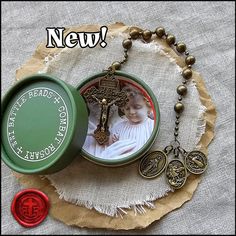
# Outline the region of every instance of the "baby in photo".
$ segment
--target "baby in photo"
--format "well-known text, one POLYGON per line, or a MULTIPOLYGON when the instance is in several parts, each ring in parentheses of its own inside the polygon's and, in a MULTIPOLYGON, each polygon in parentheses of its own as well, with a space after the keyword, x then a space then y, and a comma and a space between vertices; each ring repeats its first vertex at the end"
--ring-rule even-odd
POLYGON ((113 149, 119 149, 119 156, 114 156, 111 158, 121 158, 131 154, 141 149, 150 137, 154 128, 153 111, 149 100, 144 95, 141 91, 130 85, 128 85, 123 88, 126 92, 128 99, 128 101, 123 108, 119 108, 119 113, 123 120, 112 127, 110 139, 110 145, 105 152, 109 153, 113 153, 113 149))

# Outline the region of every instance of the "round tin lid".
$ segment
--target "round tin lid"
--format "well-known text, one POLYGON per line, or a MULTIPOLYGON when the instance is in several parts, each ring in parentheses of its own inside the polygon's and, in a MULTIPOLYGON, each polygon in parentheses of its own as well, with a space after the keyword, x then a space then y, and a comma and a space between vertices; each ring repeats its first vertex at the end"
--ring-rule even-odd
POLYGON ((62 169, 70 163, 78 153, 82 147, 86 137, 88 122, 88 117, 86 105, 82 97, 75 88, 61 80, 45 74, 38 74, 26 78, 16 83, 16 85, 9 90, 2 101, 2 120, 1 125, 2 129, 1 134, 2 140, 1 149, 3 161, 12 169, 18 172, 29 174, 37 173, 38 174, 44 174, 53 173, 62 169))

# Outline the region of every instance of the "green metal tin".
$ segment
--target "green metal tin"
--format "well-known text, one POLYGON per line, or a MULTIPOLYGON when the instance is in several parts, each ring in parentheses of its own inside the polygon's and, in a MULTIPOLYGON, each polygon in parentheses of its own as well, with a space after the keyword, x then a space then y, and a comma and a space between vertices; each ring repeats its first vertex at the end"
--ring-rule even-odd
MULTIPOLYGON (((83 157, 92 162, 96 164, 105 166, 114 167, 125 165, 135 161, 140 158, 145 154, 146 154, 151 147, 155 141, 158 134, 159 129, 160 117, 160 112, 158 103, 156 98, 154 94, 147 84, 142 81, 142 80, 131 74, 128 74, 120 71, 116 71, 114 75, 116 79, 123 81, 129 82, 140 87, 142 90, 146 91, 152 102, 153 109, 155 112, 155 122, 153 130, 148 140, 139 150, 134 153, 123 158, 111 159, 105 159, 98 156, 92 154, 86 150, 84 145, 82 148, 82 152, 81 153, 83 157)), ((77 88, 81 95, 83 95, 85 89, 91 87, 94 83, 102 78, 106 75, 106 71, 101 73, 95 74, 87 78, 80 83, 77 88)), ((141 136, 144 134, 140 133, 139 135, 141 136)))
POLYGON ((82 97, 75 88, 61 80, 50 75, 44 74, 36 74, 23 79, 18 82, 7 92, 2 101, 2 112, 1 133, 2 141, 1 148, 2 160, 14 171, 26 174, 49 174, 54 173, 66 167, 76 156, 80 151, 84 143, 87 131, 88 121, 88 115, 86 105, 82 97))

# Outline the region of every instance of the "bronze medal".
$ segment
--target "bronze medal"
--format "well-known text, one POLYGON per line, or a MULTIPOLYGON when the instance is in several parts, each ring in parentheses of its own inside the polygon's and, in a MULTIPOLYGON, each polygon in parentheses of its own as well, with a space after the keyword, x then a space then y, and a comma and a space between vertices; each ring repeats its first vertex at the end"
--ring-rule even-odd
POLYGON ((187 178, 187 171, 182 161, 175 159, 171 161, 170 161, 168 165, 167 164, 166 172, 166 176, 167 180, 171 187, 175 188, 173 189, 178 189, 182 187, 184 185, 187 178))
POLYGON ((186 155, 185 158, 185 165, 189 172, 193 173, 194 174, 201 174, 206 170, 207 166, 207 159, 205 155, 205 154, 200 151, 192 151, 186 155))
POLYGON ((147 178, 154 178, 160 175, 164 170, 166 166, 167 161, 167 157, 165 153, 163 151, 157 150, 146 155, 141 161, 139 165, 139 172, 142 177, 147 178))

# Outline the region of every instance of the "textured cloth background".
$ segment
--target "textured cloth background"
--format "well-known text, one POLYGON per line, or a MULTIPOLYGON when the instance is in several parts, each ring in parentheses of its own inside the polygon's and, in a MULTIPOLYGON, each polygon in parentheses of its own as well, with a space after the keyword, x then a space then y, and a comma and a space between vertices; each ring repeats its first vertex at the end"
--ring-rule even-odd
POLYGON ((235 204, 235 135, 235 99, 235 74, 234 70, 235 56, 235 3, 230 2, 128 2, 28 2, 2 2, 2 95, 15 83, 15 70, 30 57, 39 43, 46 38, 46 27, 56 27, 87 24, 110 24, 118 21, 123 22, 127 25, 135 25, 153 30, 158 26, 164 26, 168 32, 174 33, 178 41, 184 41, 192 54, 196 56, 197 61, 194 67, 196 71, 201 73, 209 93, 218 111, 215 140, 209 145, 209 167, 206 174, 192 199, 179 209, 171 213, 144 230, 121 231, 117 232, 105 230, 83 229, 67 226, 49 217, 38 227, 31 229, 26 229, 17 224, 10 212, 10 205, 13 197, 22 187, 12 175, 10 169, 2 163, 1 198, 1 223, 2 234, 128 234, 235 234, 235 216, 234 212, 235 204))
MULTIPOLYGON (((63 170, 47 177, 56 188, 61 197, 67 201, 86 206, 91 209, 93 207, 98 211, 112 216, 117 215, 119 208, 127 208, 132 207, 135 211, 142 208, 136 206, 150 205, 150 202, 164 196, 168 192, 172 190, 166 181, 164 173, 161 177, 146 181, 147 180, 138 175, 138 162, 118 168, 106 168, 92 164, 82 158, 77 158, 73 163, 63 170)), ((173 105, 177 101, 176 88, 181 82, 182 78, 180 74, 181 68, 175 63, 174 59, 166 56, 160 45, 154 41, 148 44, 137 41, 133 43, 133 45, 127 64, 121 70, 136 75, 151 88, 158 101, 161 114, 160 131, 158 136, 151 150, 162 149, 170 143, 174 138, 173 134, 175 117, 175 112, 173 112, 173 105)), ((106 41, 108 45, 105 49, 98 46, 92 49, 89 48, 85 49, 78 47, 72 49, 66 48, 48 62, 41 71, 54 75, 62 79, 75 86, 80 83, 90 74, 97 73, 108 67, 111 63, 121 57, 122 45, 122 41, 128 36, 125 34, 113 33, 112 39, 109 33, 106 41)), ((205 107, 201 105, 197 89, 194 85, 194 81, 192 79, 188 84, 188 93, 184 99, 185 111, 181 117, 181 126, 179 134, 179 140, 185 149, 189 150, 193 150, 196 146, 205 130, 205 122, 203 118, 205 107)))

